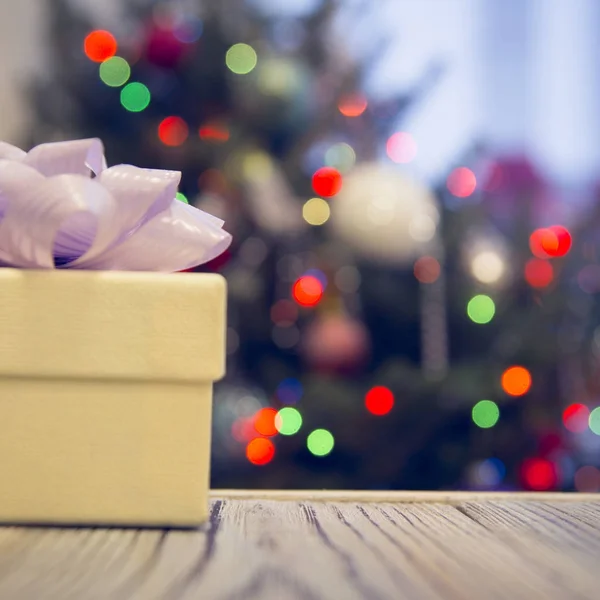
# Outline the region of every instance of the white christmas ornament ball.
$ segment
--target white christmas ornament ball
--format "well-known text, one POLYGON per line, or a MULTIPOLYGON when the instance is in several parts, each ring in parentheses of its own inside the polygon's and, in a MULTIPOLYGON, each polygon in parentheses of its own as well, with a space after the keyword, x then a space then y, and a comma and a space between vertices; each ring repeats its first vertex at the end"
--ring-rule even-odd
POLYGON ((425 250, 434 238, 439 220, 439 214, 435 197, 428 187, 393 168, 373 163, 365 163, 356 168, 344 178, 342 190, 331 202, 331 223, 336 235, 356 252, 366 258, 380 262, 399 264, 407 264, 425 250))

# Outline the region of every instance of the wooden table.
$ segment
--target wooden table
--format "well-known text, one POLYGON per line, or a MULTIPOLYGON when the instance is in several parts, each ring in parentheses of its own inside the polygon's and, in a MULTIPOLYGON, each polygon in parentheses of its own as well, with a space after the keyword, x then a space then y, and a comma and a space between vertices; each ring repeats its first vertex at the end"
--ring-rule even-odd
POLYGON ((564 494, 386 493, 303 492, 222 492, 214 492, 210 522, 200 531, 89 528, 79 529, 1 527, 0 532, 0 600, 188 599, 217 600, 349 600, 358 599, 388 600, 440 598, 478 600, 497 599, 600 599, 600 496, 564 494))

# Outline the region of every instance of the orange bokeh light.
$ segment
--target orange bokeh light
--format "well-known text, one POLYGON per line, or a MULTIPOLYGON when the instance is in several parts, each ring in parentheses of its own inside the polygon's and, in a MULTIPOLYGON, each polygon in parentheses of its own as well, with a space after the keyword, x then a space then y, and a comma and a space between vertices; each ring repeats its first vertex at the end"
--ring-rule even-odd
POLYGON ((365 405, 368 411, 374 415, 379 416, 383 416, 390 412, 394 405, 395 400, 392 391, 383 386, 376 386, 368 391, 365 397, 365 405))
POLYGON ((509 395, 514 396, 521 396, 525 394, 530 390, 532 383, 532 378, 530 372, 525 368, 521 366, 512 366, 504 371, 501 380, 502 389, 509 395))
POLYGON ((299 305, 307 307, 314 306, 319 303, 323 295, 323 284, 315 277, 310 275, 306 275, 299 278, 295 283, 292 290, 292 294, 294 299, 299 305))
POLYGON ((246 448, 246 455, 248 460, 253 464, 261 466, 269 463, 273 459, 275 452, 275 446, 271 440, 264 438, 256 438, 249 442, 246 448))
POLYGON ((118 46, 115 38, 110 32, 103 30, 96 30, 89 33, 84 40, 84 51, 87 57, 92 61, 100 63, 105 61, 116 54, 118 46))
POLYGON ((189 131, 187 123, 182 118, 175 116, 168 116, 158 125, 158 136, 162 143, 168 146, 178 146, 184 143, 189 135, 189 131))
POLYGON ((414 268, 414 274, 418 281, 422 283, 427 283, 427 284, 435 282, 439 278, 441 271, 441 266, 436 258, 429 256, 420 257, 415 263, 414 268))
POLYGON ((259 434, 265 436, 272 436, 277 435, 278 431, 275 425, 275 419, 277 415, 277 411, 273 408, 261 408, 256 414, 254 418, 254 427, 259 434))
POLYGON ((447 178, 447 186, 449 191, 455 196, 461 198, 466 198, 473 194, 477 185, 476 177, 472 170, 465 167, 460 167, 453 170, 447 178))
POLYGON ((543 288, 548 286, 553 281, 554 275, 554 270, 551 264, 546 260, 535 258, 528 260, 525 266, 524 276, 527 282, 531 287, 538 288, 543 288))
POLYGON ((312 181, 312 185, 314 190, 317 195, 325 197, 331 197, 336 195, 342 189, 342 177, 339 171, 331 167, 324 167, 317 170, 313 176, 312 181))
POLYGON ((349 94, 342 97, 338 104, 338 109, 342 115, 353 118, 361 116, 366 111, 368 104, 366 97, 363 94, 358 93, 354 94, 349 94))

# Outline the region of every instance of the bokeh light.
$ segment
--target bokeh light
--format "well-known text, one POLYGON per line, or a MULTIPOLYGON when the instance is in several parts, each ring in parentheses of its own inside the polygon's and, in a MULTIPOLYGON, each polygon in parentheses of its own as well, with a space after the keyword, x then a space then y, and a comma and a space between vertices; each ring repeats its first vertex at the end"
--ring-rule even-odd
POLYGON ((183 193, 179 192, 177 192, 176 197, 176 199, 186 204, 189 204, 189 202, 187 198, 183 193))
POLYGON ((489 296, 481 294, 475 296, 468 302, 467 309, 467 313, 469 317, 474 323, 481 324, 487 324, 493 319, 495 312, 495 303, 489 296))
POLYGON ((185 20, 173 29, 173 36, 182 43, 191 44, 199 40, 203 32, 203 22, 198 18, 187 14, 185 20))
POLYGON ((253 419, 250 417, 239 417, 232 423, 231 430, 232 436, 237 442, 247 444, 248 442, 256 437, 256 432, 253 423, 253 419))
POLYGON ((575 403, 566 407, 562 416, 563 423, 566 429, 574 433, 580 433, 584 431, 588 428, 588 422, 590 411, 586 405, 579 403, 575 403))
POLYGON ((305 221, 309 224, 315 226, 321 226, 329 220, 331 213, 330 207, 326 201, 320 198, 312 198, 303 205, 302 214, 305 221))
POLYGON ((300 305, 306 307, 311 307, 317 305, 323 297, 323 284, 315 277, 311 275, 306 275, 299 278, 293 285, 292 294, 295 301, 300 305))
POLYGON ((566 255, 569 251, 572 244, 572 240, 570 232, 564 226, 554 225, 556 226, 549 227, 546 234, 542 235, 541 240, 542 249, 551 257, 561 257, 566 255))
POLYGON ((308 449, 313 455, 321 457, 330 454, 334 447, 335 442, 334 437, 327 429, 316 429, 310 433, 307 439, 307 445, 308 449))
POLYGON ((129 80, 131 73, 131 69, 129 63, 121 57, 113 56, 100 64, 99 71, 100 78, 108 87, 119 87, 125 84, 129 80))
POLYGON ((259 410, 254 417, 254 427, 258 433, 264 436, 275 436, 278 432, 275 423, 275 418, 278 412, 273 408, 266 407, 259 410))
POLYGON ((496 488, 502 481, 506 474, 506 468, 503 462, 497 458, 488 458, 472 465, 469 470, 469 477, 471 485, 477 488, 496 488))
POLYGON ((278 400, 284 404, 296 404, 302 398, 303 392, 303 387, 300 381, 294 378, 287 378, 280 382, 275 393, 278 400))
POLYGON ((437 227, 435 220, 430 215, 424 214, 413 216, 409 223, 409 236, 418 242, 429 242, 435 237, 437 227))
POLYGON ((471 270, 475 278, 482 283, 490 284, 498 282, 503 277, 505 270, 505 265, 504 261, 498 253, 494 251, 483 251, 475 256, 471 263, 471 270))
POLYGON ((472 195, 476 189, 477 183, 476 177, 472 170, 465 167, 460 167, 453 170, 447 178, 447 187, 451 194, 460 198, 466 198, 472 195))
POLYGON ((539 258, 553 258, 565 256, 570 250, 572 243, 572 238, 570 233, 564 226, 557 225, 546 228, 539 228, 532 232, 529 239, 529 244, 532 254, 539 258))
POLYGON ((249 442, 246 448, 246 454, 247 458, 252 464, 260 466, 268 464, 273 458, 275 454, 275 446, 271 440, 264 438, 256 438, 249 442))
POLYGON ((243 43, 234 44, 227 52, 226 57, 226 65, 234 74, 243 75, 250 73, 256 67, 258 60, 257 53, 250 45, 243 43))
POLYGON ((348 172, 356 164, 356 154, 353 148, 348 143, 336 143, 329 148, 325 154, 325 165, 336 169, 343 173, 348 172))
POLYGON ((199 128, 198 133, 201 140, 210 142, 221 143, 227 142, 230 138, 230 133, 228 127, 221 123, 215 122, 209 122, 204 124, 199 128))
POLYGON ((365 396, 365 406, 370 413, 377 416, 382 416, 387 414, 392 410, 395 401, 394 396, 391 390, 384 386, 377 386, 370 389, 365 396))
POLYGON ((600 436, 600 407, 596 407, 590 412, 589 417, 589 427, 592 432, 596 435, 600 436))
POLYGON ((312 180, 312 185, 315 192, 317 195, 325 197, 332 197, 339 193, 342 187, 342 177, 339 171, 331 167, 324 167, 317 170, 314 174, 312 180))
POLYGON ((422 283, 429 284, 438 280, 441 272, 441 266, 436 258, 429 256, 423 256, 416 261, 414 267, 414 274, 417 280, 422 283))
POLYGON ((495 426, 499 419, 500 411, 498 405, 494 402, 490 400, 481 400, 474 405, 472 409, 472 420, 478 427, 486 429, 495 426))
POLYGON ((147 108, 151 99, 151 95, 149 89, 144 84, 137 82, 127 83, 121 90, 120 99, 122 106, 127 110, 131 112, 140 112, 147 108))
POLYGON ((162 120, 158 127, 158 137, 162 143, 168 146, 180 146, 185 142, 189 134, 189 129, 187 123, 182 118, 175 116, 169 116, 162 120))
POLYGON ((529 458, 524 461, 521 466, 521 473, 523 481, 526 487, 532 490, 539 491, 546 491, 555 488, 558 482, 558 474, 556 465, 547 459, 537 458, 529 458))
POLYGON ((112 57, 116 54, 118 46, 115 38, 110 32, 103 30, 96 30, 89 33, 84 40, 84 51, 87 57, 92 61, 100 63, 112 57))
POLYGON ((412 162, 415 158, 417 154, 417 145, 412 135, 406 132, 396 132, 388 140, 386 146, 386 150, 389 157, 393 162, 400 164, 404 164, 412 162))
POLYGON ((539 289, 546 287, 553 281, 554 275, 554 271, 552 265, 546 260, 537 258, 533 258, 526 262, 524 273, 525 279, 531 287, 539 289))
POLYGON ((600 470, 592 465, 587 465, 579 468, 574 475, 574 483, 575 489, 579 492, 589 493, 600 492, 600 470))
POLYGON ((354 118, 361 116, 367 108, 368 104, 367 98, 362 93, 346 94, 341 98, 338 104, 338 108, 341 114, 347 117, 354 118))
POLYGON ((501 379, 502 388, 506 394, 517 397, 525 394, 530 390, 532 383, 532 378, 530 372, 525 368, 521 366, 511 366, 503 372, 501 379))
POLYGON ((278 411, 275 420, 275 426, 280 434, 288 436, 296 434, 300 429, 302 425, 302 417, 299 411, 292 407, 284 407, 278 411))

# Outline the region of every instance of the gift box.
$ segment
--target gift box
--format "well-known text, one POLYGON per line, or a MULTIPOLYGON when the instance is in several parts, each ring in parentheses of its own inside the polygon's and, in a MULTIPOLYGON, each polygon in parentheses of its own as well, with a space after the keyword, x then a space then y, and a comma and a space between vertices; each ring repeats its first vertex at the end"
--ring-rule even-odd
POLYGON ((0 142, 0 445, 0 475, 5 483, 0 499, 0 523, 196 526, 206 519, 208 510, 212 385, 225 372, 226 288, 224 279, 216 274, 178 273, 217 257, 232 241, 221 220, 175 199, 181 174, 122 165, 107 169, 99 139, 40 145, 28 153, 0 142))

